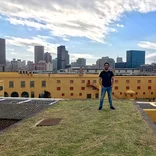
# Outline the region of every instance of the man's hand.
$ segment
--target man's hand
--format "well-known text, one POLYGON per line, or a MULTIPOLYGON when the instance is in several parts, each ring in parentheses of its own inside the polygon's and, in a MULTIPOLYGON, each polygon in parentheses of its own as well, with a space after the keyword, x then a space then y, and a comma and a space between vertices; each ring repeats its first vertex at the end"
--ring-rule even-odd
POLYGON ((113 87, 114 83, 114 77, 113 75, 111 82, 111 87, 113 87))

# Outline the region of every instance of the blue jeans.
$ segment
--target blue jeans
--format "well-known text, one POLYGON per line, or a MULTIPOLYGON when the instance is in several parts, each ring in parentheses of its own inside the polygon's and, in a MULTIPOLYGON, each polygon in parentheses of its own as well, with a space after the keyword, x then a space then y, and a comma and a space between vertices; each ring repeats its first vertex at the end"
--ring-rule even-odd
POLYGON ((100 105, 98 106, 102 108, 103 107, 104 99, 106 93, 106 91, 108 95, 108 99, 109 101, 110 107, 113 107, 112 100, 112 87, 102 87, 101 90, 100 105))

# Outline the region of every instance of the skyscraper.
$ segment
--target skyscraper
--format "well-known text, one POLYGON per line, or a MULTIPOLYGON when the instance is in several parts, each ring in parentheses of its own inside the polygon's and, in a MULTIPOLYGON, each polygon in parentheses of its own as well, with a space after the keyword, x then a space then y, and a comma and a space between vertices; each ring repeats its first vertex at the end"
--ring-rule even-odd
POLYGON ((35 46, 34 49, 35 52, 34 57, 34 61, 36 65, 39 61, 43 61, 44 59, 44 46, 35 46))
POLYGON ((77 61, 77 66, 81 67, 85 67, 86 65, 86 59, 82 58, 78 58, 77 61))
POLYGON ((61 46, 57 47, 57 68, 58 70, 63 69, 67 68, 66 67, 67 64, 68 66, 69 62, 69 56, 68 52, 65 47, 66 46, 61 46))
POLYGON ((46 61, 46 63, 52 63, 52 57, 50 53, 46 52, 44 55, 44 61, 46 61))
POLYGON ((70 61, 69 59, 69 55, 67 49, 66 51, 66 56, 65 61, 66 59, 66 65, 68 65, 70 61))
POLYGON ((3 72, 6 64, 6 48, 5 39, 0 38, 0 65, 2 68, 2 70, 3 72))
POLYGON ((140 66, 145 64, 145 51, 133 50, 129 50, 131 51, 127 51, 127 57, 126 55, 127 61, 127 68, 140 68, 140 66))
POLYGON ((117 57, 116 63, 117 62, 118 63, 122 63, 123 62, 122 57, 117 57))
POLYGON ((11 62, 11 71, 18 71, 18 61, 14 58, 11 62))
POLYGON ((56 58, 52 60, 53 67, 53 71, 57 70, 57 58, 56 58))
POLYGON ((102 57, 102 58, 97 60, 96 63, 96 67, 99 69, 103 69, 104 67, 104 63, 108 62, 110 64, 110 68, 113 69, 115 68, 115 60, 111 58, 107 57, 102 57))

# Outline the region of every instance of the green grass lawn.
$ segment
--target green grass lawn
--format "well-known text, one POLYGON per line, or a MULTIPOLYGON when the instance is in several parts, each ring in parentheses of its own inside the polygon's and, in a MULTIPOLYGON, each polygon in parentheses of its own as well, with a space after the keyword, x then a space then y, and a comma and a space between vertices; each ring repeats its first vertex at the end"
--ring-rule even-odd
POLYGON ((110 111, 107 100, 103 111, 98 111, 98 101, 94 100, 85 100, 83 101, 63 101, 51 107, 45 111, 30 119, 26 120, 17 127, 11 129, 5 133, 0 136, 0 156, 102 156, 148 156, 156 156, 156 137, 137 111, 135 109, 133 105, 130 101, 123 100, 119 101, 114 101, 114 104, 117 109, 116 111, 110 111), (44 118, 63 118, 59 125, 51 127, 34 127, 34 124, 44 118))

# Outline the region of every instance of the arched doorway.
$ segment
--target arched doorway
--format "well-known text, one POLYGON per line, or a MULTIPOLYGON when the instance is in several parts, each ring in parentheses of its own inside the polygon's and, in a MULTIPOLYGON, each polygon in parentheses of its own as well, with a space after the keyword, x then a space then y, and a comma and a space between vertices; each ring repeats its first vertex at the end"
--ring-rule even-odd
POLYGON ((9 96, 7 92, 4 92, 4 97, 8 97, 9 96))
POLYGON ((39 94, 39 98, 51 98, 51 93, 47 91, 43 91, 45 92, 39 94))
POLYGON ((13 92, 11 95, 11 97, 19 97, 18 93, 17 92, 13 92))
POLYGON ((27 97, 25 98, 29 97, 29 94, 27 92, 23 92, 21 95, 21 97, 27 97))

